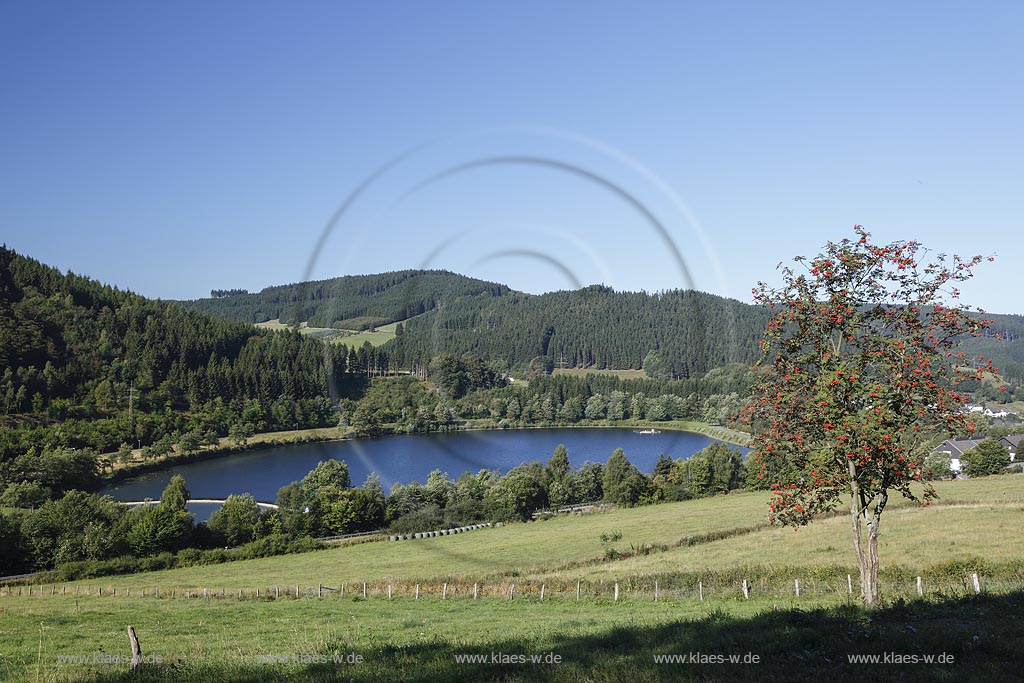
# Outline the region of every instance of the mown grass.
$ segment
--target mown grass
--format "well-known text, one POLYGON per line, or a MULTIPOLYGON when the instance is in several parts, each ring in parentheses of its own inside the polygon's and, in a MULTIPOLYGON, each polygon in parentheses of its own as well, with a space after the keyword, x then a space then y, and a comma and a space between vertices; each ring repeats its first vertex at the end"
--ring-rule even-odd
POLYGON ((882 680, 1012 680, 1017 674, 1024 602, 1024 555, 1015 541, 1024 509, 1024 477, 1004 476, 938 484, 944 504, 923 509, 898 503, 885 515, 882 545, 884 610, 864 611, 845 590, 845 575, 853 566, 846 516, 820 520, 798 531, 765 527, 766 494, 753 493, 554 519, 416 541, 371 543, 305 554, 89 581, 27 594, 0 594, 0 678, 13 681, 198 681, 221 680, 268 681, 493 681, 667 681, 882 680), (56 655, 127 654, 126 625, 136 628, 146 653, 161 654, 164 663, 129 674, 125 664, 58 664, 56 655), (953 654, 954 664, 870 666, 848 664, 848 653, 953 654), (761 664, 655 664, 655 653, 759 654, 761 664), (456 653, 561 654, 562 664, 458 664, 456 653), (258 656, 331 655, 359 654, 364 663, 258 663, 258 656), (331 591, 316 599, 315 584, 337 585, 348 583, 344 596, 331 591), (606 559, 608 546, 629 553, 631 545, 641 553, 621 559, 606 559), (975 597, 967 575, 980 572, 984 594, 975 597), (925 598, 916 597, 914 574, 925 576, 925 598), (601 533, 621 530, 622 540, 602 544, 601 533), (268 600, 267 588, 282 585, 281 600, 268 600), (438 598, 442 581, 451 581, 448 600, 438 598), (423 581, 421 600, 413 599, 413 581, 423 581), (207 586, 210 598, 183 598, 184 589, 197 596, 207 586), (481 581, 481 599, 472 600, 473 581, 481 581), (749 578, 750 600, 742 596, 741 579, 749 578), (582 600, 575 601, 576 580, 583 579, 582 600), (794 595, 793 577, 801 579, 801 597, 794 595), (506 599, 511 582, 517 585, 515 601, 506 599), (369 581, 368 599, 361 598, 361 581, 369 581), (394 600, 386 599, 385 585, 394 585, 394 600), (620 600, 613 600, 615 582, 620 584, 620 600), (659 600, 654 602, 654 581, 659 581, 659 600), (238 587, 246 588, 246 599, 236 598, 238 587), (303 598, 291 596, 297 582, 303 598))
POLYGON ((331 338, 331 341, 344 344, 350 347, 357 347, 362 346, 365 342, 369 342, 373 346, 379 346, 395 338, 395 332, 397 325, 401 322, 405 323, 408 321, 397 321, 392 323, 387 324, 376 327, 374 331, 363 331, 350 334, 339 334, 331 338))
POLYGON ((296 600, 272 602, 213 600, 72 599, 68 597, 4 598, 0 614, 0 678, 10 681, 563 681, 803 681, 831 679, 849 681, 902 680, 975 681, 1017 680, 1023 624, 1021 592, 956 599, 900 601, 870 612, 840 598, 760 599, 711 602, 591 601, 472 601, 296 600), (128 655, 125 627, 134 626, 146 655, 159 655, 162 661, 129 673, 127 664, 58 663, 57 656, 128 655), (893 653, 952 658, 952 662, 909 665, 851 665, 848 655, 893 653), (739 663, 656 663, 655 655, 691 655, 741 657, 739 663), (498 664, 495 655, 559 655, 560 663, 498 664), (341 663, 262 663, 258 657, 310 658, 340 656, 341 663), (458 663, 457 655, 483 655, 484 663, 458 663))
MULTIPOLYGON (((767 493, 745 492, 691 501, 551 518, 547 520, 472 531, 457 535, 393 542, 365 543, 308 553, 83 581, 81 586, 161 589, 265 589, 270 586, 337 586, 343 583, 399 584, 482 581, 496 583, 519 577, 537 582, 610 581, 632 577, 746 567, 787 567, 854 566, 848 519, 842 512, 799 529, 767 526, 767 493), (600 536, 620 532, 618 541, 604 542, 600 536)), ((937 484, 942 503, 926 508, 896 499, 884 517, 880 546, 883 567, 918 566, 978 556, 996 563, 1024 558, 1015 539, 1024 508, 1024 476, 1003 476, 937 484)))
POLYGON ((303 554, 155 572, 103 580, 105 585, 114 580, 118 586, 179 587, 211 586, 232 588, 277 585, 336 585, 340 582, 430 580, 439 577, 470 577, 483 578, 525 574, 605 556, 601 533, 622 531, 624 541, 641 544, 674 543, 689 535, 763 523, 766 513, 766 494, 745 493, 686 502, 553 518, 545 521, 476 530, 457 535, 396 542, 370 543, 303 554))

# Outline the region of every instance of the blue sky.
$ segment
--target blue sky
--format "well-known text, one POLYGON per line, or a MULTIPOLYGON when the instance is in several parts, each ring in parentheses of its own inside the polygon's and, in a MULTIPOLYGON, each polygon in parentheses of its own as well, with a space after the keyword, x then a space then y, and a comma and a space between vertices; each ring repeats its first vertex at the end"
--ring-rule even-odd
POLYGON ((998 255, 964 291, 964 301, 1000 312, 1024 313, 1020 297, 1024 248, 1024 49, 1024 10, 1020 4, 886 3, 391 3, 6 4, 0 12, 0 241, 43 261, 155 297, 204 297, 211 288, 262 287, 301 279, 425 266, 446 268, 536 292, 595 282, 650 291, 687 285, 748 300, 755 281, 775 278, 775 264, 849 234, 853 223, 865 224, 879 239, 915 238, 941 252, 998 255), (334 211, 370 178, 318 250, 314 249, 334 211))

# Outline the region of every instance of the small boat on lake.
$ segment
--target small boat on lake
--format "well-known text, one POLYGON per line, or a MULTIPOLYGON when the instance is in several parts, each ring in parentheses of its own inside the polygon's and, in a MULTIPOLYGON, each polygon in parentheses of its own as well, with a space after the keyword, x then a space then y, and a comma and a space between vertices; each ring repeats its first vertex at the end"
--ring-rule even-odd
POLYGON ((634 433, 641 434, 648 434, 646 435, 655 434, 660 434, 661 431, 654 429, 648 429, 644 430, 635 430, 634 433))

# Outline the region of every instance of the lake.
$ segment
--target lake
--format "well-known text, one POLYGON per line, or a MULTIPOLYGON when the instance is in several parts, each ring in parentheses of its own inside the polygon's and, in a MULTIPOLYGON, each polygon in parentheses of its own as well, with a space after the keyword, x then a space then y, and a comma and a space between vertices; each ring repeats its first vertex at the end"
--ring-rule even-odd
MULTIPOLYGON (((354 486, 361 484, 371 472, 379 475, 386 493, 394 482, 425 482, 430 471, 438 468, 455 480, 465 471, 477 472, 482 469, 498 469, 503 473, 520 464, 536 460, 546 462, 558 444, 566 445, 573 468, 587 461, 604 463, 616 448, 623 448, 630 461, 642 471, 650 473, 661 453, 676 458, 686 458, 713 442, 710 437, 690 432, 664 431, 658 434, 640 434, 628 429, 594 428, 561 428, 392 435, 377 438, 281 446, 187 463, 120 482, 102 491, 120 500, 157 499, 173 475, 183 475, 193 498, 223 499, 230 494, 251 493, 258 501, 275 502, 278 489, 300 479, 320 461, 333 458, 347 462, 354 486)), ((206 519, 217 506, 194 504, 189 507, 199 520, 206 519)))

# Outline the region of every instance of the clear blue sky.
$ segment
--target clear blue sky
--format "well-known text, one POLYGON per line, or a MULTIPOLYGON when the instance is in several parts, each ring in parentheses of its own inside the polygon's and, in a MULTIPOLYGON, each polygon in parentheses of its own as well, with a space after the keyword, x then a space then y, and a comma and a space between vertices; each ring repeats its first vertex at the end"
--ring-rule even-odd
POLYGON ((338 205, 378 168, 413 151, 371 183, 343 216, 314 263, 316 278, 432 265, 538 292, 601 281, 620 289, 655 290, 689 285, 749 301, 754 282, 774 277, 777 262, 816 250, 862 222, 881 239, 914 238, 942 252, 998 254, 965 291, 965 301, 999 312, 1023 313, 1024 253, 1024 10, 1020 3, 645 3, 308 3, 42 3, 5 3, 0 16, 0 241, 46 262, 153 296, 180 299, 206 295, 211 288, 257 288, 302 279, 319 235, 338 205), (688 282, 638 205, 659 220, 691 271, 688 282))

